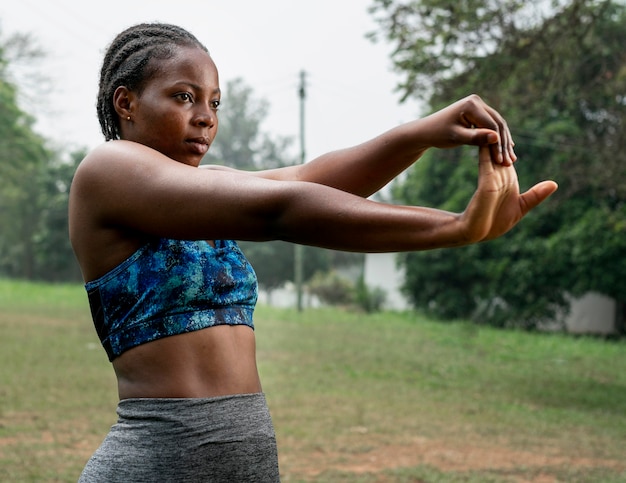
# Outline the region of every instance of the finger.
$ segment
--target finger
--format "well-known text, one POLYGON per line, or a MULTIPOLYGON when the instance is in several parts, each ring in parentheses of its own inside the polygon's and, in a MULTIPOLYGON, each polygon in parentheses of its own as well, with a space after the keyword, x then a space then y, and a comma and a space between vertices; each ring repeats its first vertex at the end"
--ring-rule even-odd
MULTIPOLYGON (((463 113, 463 118, 467 126, 471 127, 487 129, 495 132, 498 138, 497 142, 498 146, 491 146, 492 158, 494 162, 508 165, 516 161, 517 158, 514 152, 514 142, 510 130, 506 121, 497 111, 477 98, 472 97, 468 100, 469 106, 463 113)), ((482 139, 479 134, 478 140, 482 139)))
POLYGON ((558 189, 558 185, 553 181, 544 181, 537 184, 524 193, 520 197, 520 203, 522 215, 524 215, 544 201, 558 189))
POLYGON ((512 164, 518 159, 514 151, 514 142, 509 128, 506 122, 495 110, 488 108, 496 120, 498 125, 499 143, 497 146, 492 146, 492 156, 496 162, 499 162, 507 166, 512 164))
POLYGON ((506 166, 512 164, 510 157, 504 155, 502 151, 499 134, 493 130, 484 128, 468 129, 466 133, 466 144, 480 146, 480 147, 487 146, 489 147, 490 158, 493 163, 502 164, 506 166))
POLYGON ((491 163, 490 147, 486 143, 479 146, 478 154, 479 162, 481 168, 487 168, 493 171, 493 167, 491 163))
POLYGON ((492 181, 496 166, 491 159, 489 149, 486 145, 479 148, 479 172, 478 187, 467 208, 463 214, 467 216, 468 226, 472 234, 472 239, 481 240, 489 233, 495 217, 499 203, 499 197, 498 190, 492 186, 492 181))
MULTIPOLYGON (((486 175, 490 176, 494 174, 495 170, 495 165, 492 160, 492 158, 490 146, 486 145, 479 146, 479 154, 478 158, 479 160, 479 175, 486 175)), ((484 183, 483 178, 479 178, 479 184, 482 180, 484 183)))
MULTIPOLYGON (((487 144, 494 144, 500 142, 500 138, 498 125, 488 116, 478 116, 475 112, 469 111, 461 113, 460 123, 457 128, 457 134, 463 143, 479 146, 487 144)), ((482 110, 484 115, 485 110, 482 110)))
POLYGON ((498 131, 500 138, 501 148, 504 160, 507 161, 513 162, 517 159, 514 150, 514 141, 506 120, 497 111, 488 105, 484 107, 496 122, 498 126, 498 131))

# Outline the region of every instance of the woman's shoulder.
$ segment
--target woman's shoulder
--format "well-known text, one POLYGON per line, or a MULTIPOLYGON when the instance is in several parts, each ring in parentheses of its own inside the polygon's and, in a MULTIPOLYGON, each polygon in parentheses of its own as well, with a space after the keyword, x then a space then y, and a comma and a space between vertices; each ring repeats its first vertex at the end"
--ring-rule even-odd
POLYGON ((70 214, 88 218, 94 220, 102 218, 115 218, 130 211, 129 203, 138 198, 143 190, 145 179, 150 177, 149 169, 150 163, 142 161, 143 157, 137 154, 137 149, 142 150, 141 146, 131 142, 123 141, 109 141, 91 149, 79 164, 75 172, 70 191, 70 214))
POLYGON ((135 142, 122 140, 113 140, 100 144, 89 151, 80 164, 81 166, 85 165, 91 167, 92 163, 98 166, 103 162, 126 162, 131 159, 137 160, 143 157, 150 156, 162 156, 155 150, 147 146, 135 142))
POLYGON ((87 177, 91 174, 98 174, 103 171, 111 169, 110 163, 118 162, 124 159, 130 153, 131 147, 127 146, 125 142, 115 141, 109 141, 95 147, 88 152, 81 161, 78 166, 75 175, 75 181, 87 177))
POLYGON ((165 160, 166 165, 168 159, 153 149, 135 142, 117 140, 106 142, 97 146, 87 153, 78 166, 75 173, 73 183, 77 186, 88 186, 88 192, 83 194, 90 196, 89 192, 95 194, 92 190, 102 187, 108 192, 114 192, 116 187, 121 188, 127 186, 132 189, 140 187, 136 184, 141 180, 155 173, 165 160))

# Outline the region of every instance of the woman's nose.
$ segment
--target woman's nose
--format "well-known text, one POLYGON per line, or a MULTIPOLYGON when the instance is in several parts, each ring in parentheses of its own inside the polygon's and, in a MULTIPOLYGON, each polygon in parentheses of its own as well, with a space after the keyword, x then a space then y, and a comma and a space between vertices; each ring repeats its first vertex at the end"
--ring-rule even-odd
POLYGON ((215 125, 217 117, 215 111, 208 106, 204 106, 199 108, 195 115, 193 119, 194 124, 204 127, 212 127, 215 125))

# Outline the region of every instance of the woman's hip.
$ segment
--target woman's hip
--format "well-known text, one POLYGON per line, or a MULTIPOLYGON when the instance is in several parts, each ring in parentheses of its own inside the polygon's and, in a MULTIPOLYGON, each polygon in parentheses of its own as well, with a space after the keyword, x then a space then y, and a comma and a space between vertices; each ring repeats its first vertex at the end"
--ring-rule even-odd
POLYGON ((244 481, 275 482, 279 480, 275 434, 264 394, 259 393, 209 398, 142 398, 121 400, 118 406, 118 421, 89 461, 81 476, 81 482, 102 481, 191 481, 220 482, 244 481))

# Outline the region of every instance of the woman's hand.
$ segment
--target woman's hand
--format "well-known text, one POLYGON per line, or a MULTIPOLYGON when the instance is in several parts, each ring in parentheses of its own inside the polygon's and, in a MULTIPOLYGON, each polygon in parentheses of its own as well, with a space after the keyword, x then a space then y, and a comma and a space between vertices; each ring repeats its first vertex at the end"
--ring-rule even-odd
POLYGON ((517 158, 513 150, 514 144, 511 133, 505 120, 496 110, 489 106, 477 95, 471 95, 454 103, 447 107, 424 118, 425 128, 419 136, 429 141, 430 146, 440 148, 451 148, 464 145, 489 146, 490 157, 493 162, 507 166, 511 165, 517 158))
POLYGON ((489 240, 501 236, 512 228, 531 210, 537 206, 557 190, 558 186, 554 181, 544 181, 537 184, 524 193, 520 195, 517 174, 512 164, 497 164, 492 161, 490 150, 488 146, 482 146, 479 150, 479 177, 477 190, 461 218, 466 226, 466 237, 473 242, 489 240))

